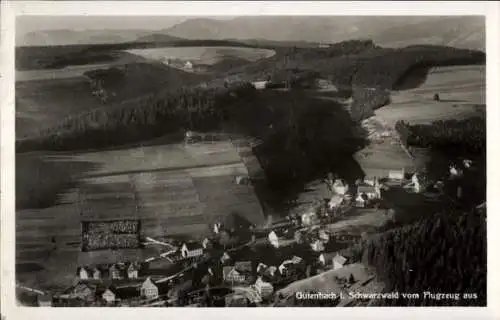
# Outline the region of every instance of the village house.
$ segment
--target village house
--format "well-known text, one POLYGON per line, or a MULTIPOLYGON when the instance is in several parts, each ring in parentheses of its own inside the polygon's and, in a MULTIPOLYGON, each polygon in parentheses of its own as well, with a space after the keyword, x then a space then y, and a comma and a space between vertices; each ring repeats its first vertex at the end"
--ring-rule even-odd
POLYGON ((87 280, 89 279, 89 275, 90 271, 88 268, 84 267, 78 267, 77 272, 77 276, 78 274, 79 279, 83 280, 87 280))
POLYGON ((265 272, 265 270, 269 267, 265 264, 260 262, 259 263, 257 266, 256 270, 257 274, 261 274, 265 272))
POLYGON ((344 257, 338 254, 337 253, 333 259, 333 268, 334 270, 339 269, 343 267, 347 261, 348 260, 344 257))
POLYGON ((136 279, 138 278, 139 268, 134 263, 130 263, 127 270, 127 275, 129 279, 136 279))
POLYGON ((450 178, 452 179, 460 177, 463 175, 463 170, 454 165, 450 165, 449 168, 450 178))
POLYGON ((267 268, 264 272, 264 274, 265 276, 273 278, 278 270, 279 269, 275 266, 271 266, 267 268))
POLYGON ((316 212, 312 211, 309 212, 305 213, 301 216, 301 221, 303 226, 309 226, 314 224, 318 221, 316 212))
POLYGON ((193 242, 191 243, 184 243, 181 248, 181 254, 183 258, 187 258, 198 257, 202 255, 203 253, 203 248, 201 247, 197 244, 193 242))
POLYGON ((140 288, 140 293, 141 297, 148 299, 154 299, 158 297, 159 293, 158 287, 156 285, 151 279, 152 278, 148 277, 147 278, 142 284, 140 288))
POLYGON ((342 196, 346 194, 349 188, 348 189, 348 184, 343 182, 341 179, 336 179, 333 184, 332 188, 334 193, 335 193, 338 195, 342 196))
POLYGON ((272 296, 274 289, 272 284, 268 282, 266 282, 260 277, 258 277, 254 285, 257 292, 260 296, 261 298, 266 299, 272 296))
POLYGON ((205 249, 211 249, 213 246, 211 240, 207 238, 204 238, 202 242, 202 248, 205 249))
POLYGON ((273 247, 278 248, 280 247, 280 242, 278 237, 275 231, 271 231, 268 236, 268 239, 270 243, 273 247))
POLYGON ((334 210, 340 207, 342 204, 344 200, 344 198, 340 195, 337 194, 332 196, 328 203, 328 209, 330 210, 334 210))
POLYGON ((223 279, 225 282, 232 283, 240 283, 245 281, 245 275, 244 275, 237 271, 235 267, 233 266, 227 266, 223 267, 223 279))
POLYGON ((188 61, 184 64, 184 68, 187 70, 192 70, 193 68, 193 64, 189 61, 188 61))
POLYGON ((250 261, 237 261, 239 262, 235 262, 235 269, 240 272, 243 273, 252 273, 252 262, 250 261))
POLYGON ((107 304, 111 304, 116 302, 116 294, 112 288, 107 288, 104 292, 101 297, 107 304))
POLYGON ((48 294, 39 295, 37 296, 38 304, 39 307, 52 307, 53 303, 53 298, 52 294, 48 293, 48 294))
POLYGON ((221 263, 225 264, 226 263, 230 261, 231 259, 231 258, 225 251, 220 259, 221 263))
POLYGON ((250 180, 248 176, 236 176, 235 179, 235 183, 238 185, 248 185, 250 182, 250 180))
POLYGON ((324 243, 328 243, 330 239, 330 235, 329 234, 326 230, 322 229, 321 228, 318 232, 318 236, 320 240, 324 243))
POLYGON ((283 275, 288 275, 292 272, 293 272, 296 267, 303 263, 303 259, 297 256, 293 256, 292 258, 284 261, 281 264, 278 268, 278 271, 283 275))
POLYGON ((94 267, 92 270, 92 278, 95 280, 100 280, 101 278, 101 271, 98 267, 94 267))
POLYGON ((310 244, 313 251, 318 252, 324 251, 325 247, 324 248, 324 244, 321 240, 317 239, 318 240, 315 240, 310 244))
POLYGON ((464 159, 463 162, 464 169, 465 168, 469 169, 472 165, 472 160, 466 159, 464 159))
POLYGON ((402 182, 404 179, 405 174, 405 170, 403 169, 399 170, 391 170, 389 171, 388 176, 389 180, 391 180, 397 182, 402 182))
POLYGON ((113 264, 109 269, 109 277, 112 279, 122 279, 122 270, 119 268, 117 264, 113 264))
POLYGON ((213 230, 214 233, 217 234, 221 231, 222 227, 221 223, 217 222, 218 223, 214 223, 213 230))
POLYGON ((367 204, 368 200, 369 200, 367 195, 363 193, 364 194, 357 194, 355 201, 355 206, 359 208, 364 208, 367 204))
POLYGON ((266 89, 268 82, 269 81, 254 81, 256 82, 252 82, 253 86, 258 90, 261 90, 266 89))

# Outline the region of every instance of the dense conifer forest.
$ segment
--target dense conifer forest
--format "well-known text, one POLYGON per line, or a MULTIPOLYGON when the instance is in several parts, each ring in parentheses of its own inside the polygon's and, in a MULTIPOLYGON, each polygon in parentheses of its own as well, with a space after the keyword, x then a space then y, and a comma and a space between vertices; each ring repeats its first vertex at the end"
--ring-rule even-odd
POLYGON ((382 300, 378 302, 382 305, 403 306, 465 306, 469 305, 486 306, 487 251, 486 244, 486 212, 482 209, 475 209, 469 212, 460 212, 451 208, 435 216, 414 224, 395 229, 379 235, 374 238, 363 240, 349 251, 353 258, 373 267, 386 285, 386 292, 398 291, 401 297, 397 300, 382 300), (459 299, 438 299, 422 298, 425 291, 437 293, 459 294, 459 299), (420 299, 404 299, 400 293, 416 293, 420 294, 420 299), (477 297, 463 298, 464 294, 478 295, 477 297))

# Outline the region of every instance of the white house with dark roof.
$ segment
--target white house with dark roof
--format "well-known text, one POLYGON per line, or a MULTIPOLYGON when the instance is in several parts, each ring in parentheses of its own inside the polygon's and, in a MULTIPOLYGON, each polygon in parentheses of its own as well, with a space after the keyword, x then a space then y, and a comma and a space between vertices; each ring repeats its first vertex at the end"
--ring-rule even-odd
POLYGON ((259 294, 261 298, 268 298, 272 296, 274 289, 273 285, 270 283, 265 281, 260 277, 258 277, 254 285, 256 290, 259 294))
POLYGON ((245 275, 241 274, 234 266, 226 266, 224 267, 223 268, 223 277, 224 281, 231 283, 237 283, 244 282, 245 280, 245 275))
POLYGON ((334 270, 339 269, 343 267, 347 261, 348 260, 344 257, 338 254, 337 253, 333 259, 333 268, 334 270))
POLYGON ((268 236, 268 239, 270 243, 273 247, 278 248, 280 247, 280 243, 279 238, 275 231, 271 231, 268 236))
POLYGON ((101 274, 102 274, 100 269, 98 267, 94 267, 91 272, 92 274, 92 278, 95 280, 100 280, 101 278, 101 274))
POLYGON ((318 252, 324 251, 325 247, 324 248, 324 244, 321 240, 317 239, 311 243, 311 247, 313 251, 318 252))
POLYGON ((202 248, 205 249, 210 249, 212 247, 212 243, 210 239, 206 238, 204 238, 202 242, 202 248))
POLYGON ((181 254, 183 258, 187 258, 198 257, 202 255, 203 253, 203 247, 196 243, 192 242, 190 243, 184 243, 181 248, 181 254))
POLYGON ((140 288, 140 293, 142 297, 149 299, 154 299, 158 297, 159 293, 158 287, 156 285, 151 279, 152 278, 148 277, 147 278, 142 284, 140 288))
POLYGON ((109 269, 109 275, 111 279, 122 279, 122 270, 119 268, 117 264, 113 264, 109 269))
POLYGON ((234 266, 236 267, 234 268, 240 272, 252 273, 252 261, 237 261, 234 266))
POLYGON ((336 179, 334 182, 332 187, 333 191, 334 192, 339 195, 342 196, 347 193, 347 192, 349 188, 347 183, 345 183, 340 179, 336 179))
POLYGON ((127 275, 129 279, 137 279, 138 277, 139 269, 137 265, 133 263, 132 263, 128 266, 127 271, 127 275))
POLYGON ((259 264, 257 266, 256 271, 257 273, 261 273, 265 271, 268 267, 267 265, 261 262, 259 262, 259 264))

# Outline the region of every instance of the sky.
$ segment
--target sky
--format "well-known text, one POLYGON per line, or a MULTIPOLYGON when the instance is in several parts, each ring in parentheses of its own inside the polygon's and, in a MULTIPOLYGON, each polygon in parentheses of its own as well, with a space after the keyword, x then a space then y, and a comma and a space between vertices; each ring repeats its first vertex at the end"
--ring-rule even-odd
MULTIPOLYGON (((30 32, 35 31, 62 29, 122 29, 134 29, 157 30, 167 28, 191 18, 186 16, 125 16, 72 16, 19 16, 16 22, 16 33, 23 35, 30 32)), ((231 19, 234 17, 217 17, 207 16, 203 18, 218 19, 231 19)))

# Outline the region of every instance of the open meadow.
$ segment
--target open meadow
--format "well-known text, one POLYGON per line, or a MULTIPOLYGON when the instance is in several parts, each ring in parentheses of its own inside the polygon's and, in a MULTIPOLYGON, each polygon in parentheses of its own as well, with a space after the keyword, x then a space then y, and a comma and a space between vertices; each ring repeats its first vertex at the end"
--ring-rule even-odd
POLYGON ((148 59, 164 61, 170 59, 180 59, 183 61, 201 64, 210 65, 214 64, 228 58, 234 58, 243 59, 251 62, 272 57, 276 53, 272 50, 256 48, 234 47, 166 47, 162 48, 158 48, 136 49, 128 50, 128 52, 148 59))
POLYGON ((397 120, 403 120, 412 123, 427 123, 438 120, 455 119, 465 118, 474 115, 485 112, 486 94, 486 69, 484 65, 437 67, 432 69, 420 79, 414 79, 418 77, 410 74, 407 82, 417 81, 421 82, 416 88, 406 89, 391 92, 391 103, 375 111, 375 116, 388 124, 393 126, 397 120), (438 93, 441 101, 433 101, 433 95, 438 93))

